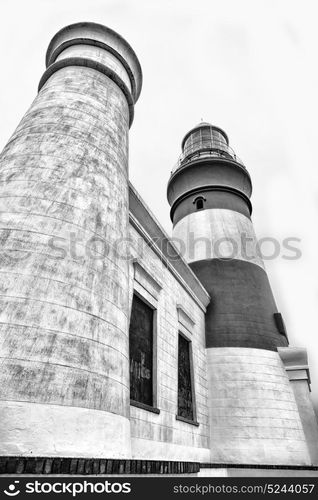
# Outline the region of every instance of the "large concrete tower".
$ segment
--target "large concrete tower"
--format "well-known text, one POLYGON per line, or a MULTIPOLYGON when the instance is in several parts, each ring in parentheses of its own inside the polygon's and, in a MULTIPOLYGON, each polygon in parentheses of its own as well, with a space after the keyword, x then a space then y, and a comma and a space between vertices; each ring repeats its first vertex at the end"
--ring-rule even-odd
POLYGON ((130 45, 114 31, 95 23, 79 23, 64 28, 52 39, 47 52, 47 68, 40 82, 39 93, 1 154, 0 161, 1 246, 0 291, 0 347, 2 368, 0 372, 0 439, 2 455, 72 456, 117 458, 130 456, 128 335, 128 264, 118 247, 127 236, 128 214, 128 130, 133 118, 134 105, 140 93, 142 76, 139 62, 130 45))
POLYGON ((200 123, 186 134, 182 142, 182 153, 177 165, 171 175, 168 186, 168 196, 173 224, 173 236, 191 267, 210 294, 211 300, 206 316, 206 342, 208 361, 211 461, 224 463, 305 464, 311 462, 294 394, 282 361, 276 349, 286 349, 288 345, 286 333, 275 303, 269 282, 258 247, 251 219, 252 209, 250 199, 252 188, 250 176, 243 164, 230 147, 227 135, 219 128, 206 123, 200 123))

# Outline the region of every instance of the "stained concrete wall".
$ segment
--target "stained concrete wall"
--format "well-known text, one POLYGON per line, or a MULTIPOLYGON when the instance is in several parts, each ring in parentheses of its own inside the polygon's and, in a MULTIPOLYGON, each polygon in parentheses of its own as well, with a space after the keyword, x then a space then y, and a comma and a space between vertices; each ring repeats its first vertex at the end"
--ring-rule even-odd
POLYGON ((295 397, 287 374, 278 353, 262 349, 240 348, 209 348, 207 353, 208 359, 208 374, 211 443, 211 462, 220 463, 286 465, 310 465, 311 461, 295 397))
MULTIPOLYGON (((117 52, 120 45, 128 53, 127 44, 107 28, 89 23, 81 23, 65 30, 73 47, 61 47, 58 64, 51 56, 50 66, 41 82, 41 90, 0 156, 0 199, 1 219, 0 232, 2 251, 0 274, 0 345, 1 359, 0 382, 0 430, 1 454, 114 457, 130 457, 128 342, 128 262, 117 255, 115 243, 128 235, 128 132, 133 96, 128 97, 128 82, 134 82, 125 68, 130 64, 117 52), (113 44, 111 55, 98 37, 101 33, 108 37, 108 45, 113 44), (89 38, 87 47, 76 46, 81 35, 89 38)), ((55 50, 64 39, 55 36, 55 50)), ((136 58, 131 51, 130 60, 136 58)))

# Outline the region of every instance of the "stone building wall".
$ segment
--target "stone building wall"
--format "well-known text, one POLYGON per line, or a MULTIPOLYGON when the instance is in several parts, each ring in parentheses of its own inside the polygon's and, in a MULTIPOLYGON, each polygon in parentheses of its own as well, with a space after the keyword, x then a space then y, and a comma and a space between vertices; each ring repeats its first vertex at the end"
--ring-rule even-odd
MULTIPOLYGON (((205 344, 205 306, 197 299, 184 279, 186 275, 177 279, 175 269, 167 267, 165 257, 153 249, 146 243, 147 235, 136 223, 130 225, 131 262, 130 267, 129 301, 131 305, 134 290, 157 309, 157 326, 156 330, 157 342, 157 407, 161 412, 157 414, 134 406, 130 407, 132 458, 203 461, 210 460, 208 416, 207 362, 205 344), (178 374, 178 335, 181 331, 192 343, 195 404, 196 425, 177 420, 178 374)), ((186 273, 195 278, 185 262, 186 273)))

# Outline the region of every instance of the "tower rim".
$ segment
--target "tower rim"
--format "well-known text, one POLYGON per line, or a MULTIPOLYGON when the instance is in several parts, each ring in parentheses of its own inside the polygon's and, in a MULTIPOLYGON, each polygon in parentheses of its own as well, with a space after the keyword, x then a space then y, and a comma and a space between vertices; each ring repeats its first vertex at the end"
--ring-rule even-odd
POLYGON ((251 177, 248 171, 241 163, 237 162, 234 158, 208 157, 201 157, 185 163, 183 166, 182 163, 179 167, 172 171, 170 177, 168 181, 167 191, 169 191, 169 186, 174 177, 185 171, 186 169, 199 164, 214 163, 226 163, 233 164, 241 169, 247 176, 251 185, 252 185, 251 177))
POLYGON ((126 40, 114 30, 102 24, 88 21, 83 21, 74 23, 61 28, 53 37, 50 42, 47 49, 45 62, 47 68, 54 63, 61 52, 68 47, 75 44, 88 44, 98 46, 107 50, 114 54, 121 62, 125 67, 129 76, 131 83, 134 101, 136 104, 141 92, 143 78, 141 66, 138 58, 134 50, 126 40), (81 29, 86 30, 92 30, 92 34, 76 32, 81 29))

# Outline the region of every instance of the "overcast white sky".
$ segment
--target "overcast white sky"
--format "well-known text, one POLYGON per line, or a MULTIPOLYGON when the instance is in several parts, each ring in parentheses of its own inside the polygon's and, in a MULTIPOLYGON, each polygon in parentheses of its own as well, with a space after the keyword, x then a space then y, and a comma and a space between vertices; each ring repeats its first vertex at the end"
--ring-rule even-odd
POLYGON ((102 23, 118 31, 135 49, 143 68, 144 84, 130 135, 130 176, 133 183, 167 231, 172 232, 166 197, 166 187, 170 171, 180 152, 180 143, 184 134, 202 118, 222 127, 228 133, 231 145, 247 166, 253 181, 253 218, 257 235, 274 237, 281 241, 287 237, 301 238, 302 258, 296 261, 279 258, 266 264, 278 307, 285 319, 291 344, 307 347, 313 381, 313 396, 318 406, 318 345, 317 332, 318 272, 318 175, 317 154, 318 78, 317 63, 318 41, 317 0, 29 0, 1 0, 0 9, 1 20, 0 41, 1 75, 0 88, 0 149, 4 145, 35 96, 39 79, 43 73, 45 52, 50 39, 64 25, 83 20, 102 23))

